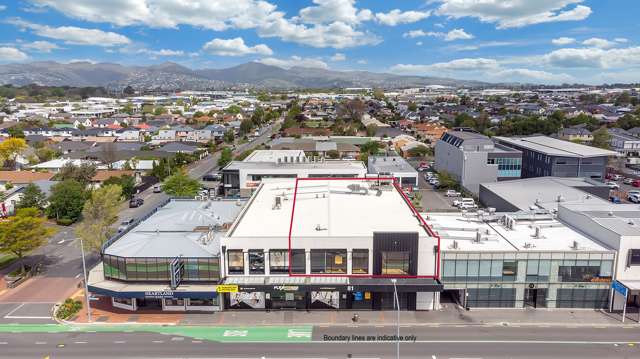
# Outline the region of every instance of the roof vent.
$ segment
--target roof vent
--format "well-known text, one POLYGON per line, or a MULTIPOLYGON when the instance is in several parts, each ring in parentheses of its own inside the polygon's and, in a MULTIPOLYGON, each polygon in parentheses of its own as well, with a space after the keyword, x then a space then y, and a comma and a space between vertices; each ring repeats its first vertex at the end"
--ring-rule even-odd
POLYGON ((459 248, 458 243, 455 239, 450 247, 452 249, 457 249, 459 248))
POLYGON ((556 200, 558 201, 556 202, 563 202, 564 200, 563 196, 562 195, 558 195, 556 200))
POLYGON ((573 243, 571 249, 574 250, 579 250, 580 248, 579 249, 579 245, 578 241, 573 241, 573 243))
POLYGON ((634 221, 631 219, 629 219, 627 223, 630 225, 633 225, 631 226, 635 225, 634 221))

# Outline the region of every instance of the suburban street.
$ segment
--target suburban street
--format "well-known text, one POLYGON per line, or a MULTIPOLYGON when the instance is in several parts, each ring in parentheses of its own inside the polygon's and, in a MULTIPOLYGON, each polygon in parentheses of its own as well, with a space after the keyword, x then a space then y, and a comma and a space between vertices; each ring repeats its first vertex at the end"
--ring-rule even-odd
MULTIPOLYGON (((395 328, 391 327, 337 328, 314 328, 312 341, 307 343, 247 342, 222 343, 205 340, 197 337, 138 332, 132 333, 94 333, 86 332, 47 334, 0 334, 0 346, 3 356, 14 358, 111 358, 116 357, 137 358, 321 358, 391 358, 396 356, 396 345, 394 340, 356 341, 346 342, 339 337, 394 336, 395 328)), ((607 329, 588 328, 572 330, 545 328, 500 328, 449 327, 445 328, 402 328, 401 336, 410 336, 410 340, 400 345, 400 358, 625 358, 640 357, 638 329, 611 328, 607 329)))

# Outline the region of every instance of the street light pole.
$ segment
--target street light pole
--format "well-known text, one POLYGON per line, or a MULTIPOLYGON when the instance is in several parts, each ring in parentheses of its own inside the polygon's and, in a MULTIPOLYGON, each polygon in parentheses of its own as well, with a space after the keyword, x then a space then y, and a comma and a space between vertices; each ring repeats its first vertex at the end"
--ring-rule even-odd
POLYGON ((396 359, 400 359, 400 304, 396 285, 397 279, 393 278, 391 280, 392 284, 393 282, 394 290, 394 304, 396 305, 397 313, 397 319, 396 323, 397 327, 396 346, 396 359))
POLYGON ((88 281, 86 269, 85 258, 84 248, 82 238, 80 238, 81 253, 83 268, 84 283, 85 289, 85 297, 87 308, 87 312, 88 322, 92 322, 90 303, 88 288, 88 281))

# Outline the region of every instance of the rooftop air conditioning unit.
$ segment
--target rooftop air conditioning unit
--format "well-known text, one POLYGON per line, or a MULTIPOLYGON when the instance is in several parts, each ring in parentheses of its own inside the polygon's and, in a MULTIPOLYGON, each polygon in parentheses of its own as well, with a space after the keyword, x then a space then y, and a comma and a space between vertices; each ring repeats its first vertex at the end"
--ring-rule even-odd
POLYGON ((541 227, 539 226, 535 226, 534 229, 534 238, 541 238, 541 227))

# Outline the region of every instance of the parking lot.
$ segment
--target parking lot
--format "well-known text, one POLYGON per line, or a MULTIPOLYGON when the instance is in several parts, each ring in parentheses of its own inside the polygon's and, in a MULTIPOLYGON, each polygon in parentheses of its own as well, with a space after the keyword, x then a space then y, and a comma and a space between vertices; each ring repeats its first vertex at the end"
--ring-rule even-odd
MULTIPOLYGON (((438 191, 430 184, 425 179, 426 172, 430 171, 436 173, 432 168, 424 171, 419 171, 418 182, 418 187, 422 197, 421 204, 424 212, 434 212, 457 211, 459 210, 453 206, 453 201, 460 197, 446 197, 444 192, 438 191)), ((420 162, 412 161, 408 161, 415 168, 419 167, 420 162)))
POLYGON ((615 182, 619 187, 619 189, 612 189, 611 194, 612 196, 616 196, 620 199, 621 203, 634 203, 628 200, 628 191, 640 191, 640 187, 635 187, 631 185, 623 183, 623 179, 616 180, 610 179, 606 182, 615 182))

